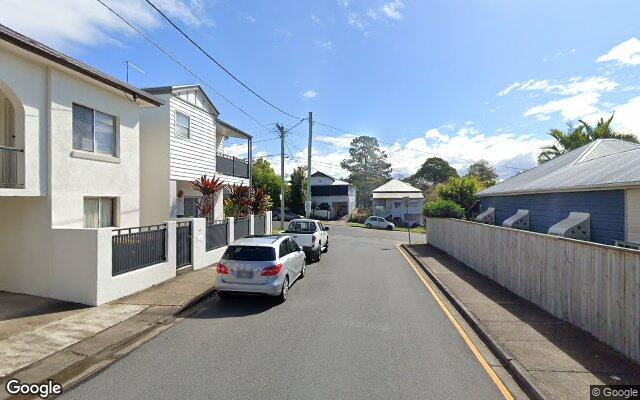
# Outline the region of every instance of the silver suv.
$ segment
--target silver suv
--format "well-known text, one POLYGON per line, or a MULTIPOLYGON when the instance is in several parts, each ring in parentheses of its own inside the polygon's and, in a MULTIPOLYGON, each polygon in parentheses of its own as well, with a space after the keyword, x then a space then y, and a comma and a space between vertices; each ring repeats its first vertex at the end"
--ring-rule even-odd
POLYGON ((306 269, 305 254, 292 238, 288 236, 258 236, 239 239, 229 245, 217 266, 216 288, 220 297, 224 297, 231 292, 240 293, 262 294, 279 297, 279 300, 283 302, 287 299, 289 288, 296 279, 304 277, 306 269))

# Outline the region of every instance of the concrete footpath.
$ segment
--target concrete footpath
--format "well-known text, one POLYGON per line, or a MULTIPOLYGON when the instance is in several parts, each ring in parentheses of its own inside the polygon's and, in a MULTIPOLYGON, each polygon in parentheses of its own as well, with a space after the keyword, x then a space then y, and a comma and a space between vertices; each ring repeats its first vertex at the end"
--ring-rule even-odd
POLYGON ((132 295, 98 307, 90 307, 31 296, 0 292, 0 399, 10 398, 5 388, 6 381, 15 378, 26 383, 46 382, 50 378, 67 389, 109 365, 140 345, 169 327, 189 311, 190 306, 207 297, 213 292, 215 281, 215 268, 212 266, 194 271, 185 271, 172 279, 132 295))
POLYGON ((506 289, 441 251, 429 245, 416 245, 405 247, 456 307, 474 329, 516 378, 532 398, 545 399, 589 399, 589 385, 606 384, 640 384, 640 367, 591 335, 555 317, 529 302, 513 294, 506 289))

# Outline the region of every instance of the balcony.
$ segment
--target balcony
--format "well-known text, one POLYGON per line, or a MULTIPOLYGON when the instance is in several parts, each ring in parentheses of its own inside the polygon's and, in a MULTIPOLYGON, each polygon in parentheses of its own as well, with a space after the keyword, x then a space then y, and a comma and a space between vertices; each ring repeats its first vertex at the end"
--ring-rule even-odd
POLYGON ((222 154, 218 153, 216 156, 216 172, 220 174, 237 177, 244 178, 249 178, 249 163, 245 160, 235 157, 229 156, 222 154))
POLYGON ((24 174, 21 173, 24 165, 24 150, 12 147, 0 146, 0 188, 24 188, 24 174))

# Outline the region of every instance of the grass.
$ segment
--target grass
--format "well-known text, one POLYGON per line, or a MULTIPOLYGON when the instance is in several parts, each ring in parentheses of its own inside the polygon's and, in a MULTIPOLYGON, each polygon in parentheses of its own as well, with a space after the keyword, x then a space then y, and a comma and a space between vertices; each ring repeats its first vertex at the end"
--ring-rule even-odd
MULTIPOLYGON (((422 234, 426 233, 426 229, 423 227, 414 227, 416 228, 411 228, 410 231, 412 233, 422 233, 422 234)), ((348 225, 352 227, 356 227, 363 228, 367 229, 364 224, 360 223, 355 223, 349 222, 348 225)), ((393 231, 407 232, 407 228, 401 227, 397 227, 393 229, 395 230, 393 231)))

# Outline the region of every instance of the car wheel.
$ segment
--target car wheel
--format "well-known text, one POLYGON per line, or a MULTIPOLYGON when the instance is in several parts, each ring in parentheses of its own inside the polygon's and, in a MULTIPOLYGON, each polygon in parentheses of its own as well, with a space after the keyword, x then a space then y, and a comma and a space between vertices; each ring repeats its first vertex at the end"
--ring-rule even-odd
POLYGON ((325 247, 323 251, 325 253, 329 252, 328 251, 329 245, 328 239, 326 243, 325 242, 325 247))
POLYGON ((218 291, 217 293, 219 298, 222 300, 228 299, 229 297, 229 293, 221 291, 218 291))
POLYGON ((322 251, 321 247, 320 249, 319 247, 316 254, 316 261, 319 262, 321 261, 322 251))
POLYGON ((369 223, 368 222, 365 226, 366 228, 371 229, 372 227, 373 226, 369 223))
POLYGON ((392 226, 390 225, 389 224, 386 228, 386 230, 393 230, 392 226))
POLYGON ((283 303, 284 302, 287 300, 289 288, 289 280, 286 276, 283 282, 281 292, 279 296, 278 297, 279 301, 283 303))

